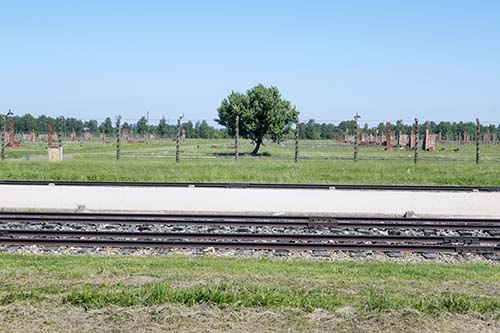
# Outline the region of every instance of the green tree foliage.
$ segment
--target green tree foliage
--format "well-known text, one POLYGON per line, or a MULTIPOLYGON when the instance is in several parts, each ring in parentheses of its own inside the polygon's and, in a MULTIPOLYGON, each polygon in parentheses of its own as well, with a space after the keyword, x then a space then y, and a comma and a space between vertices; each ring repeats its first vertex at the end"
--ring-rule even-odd
MULTIPOLYGON (((342 138, 348 129, 350 134, 354 134, 354 120, 342 121, 338 124, 326 123, 319 123, 311 119, 300 124, 300 138, 305 139, 332 139, 333 137, 342 138)), ((11 116, 14 121, 14 130, 18 133, 28 133, 33 130, 37 133, 47 133, 49 123, 55 131, 58 127, 57 118, 42 115, 35 117, 29 114, 11 116)), ((475 136, 475 122, 448 122, 442 121, 438 123, 431 121, 429 127, 431 133, 441 133, 443 140, 458 140, 459 135, 462 139, 466 131, 473 140, 475 136)), ((114 134, 113 125, 109 116, 100 126, 96 120, 82 120, 75 118, 65 118, 63 130, 63 135, 68 135, 74 129, 77 135, 81 135, 85 131, 97 134, 105 128, 106 134, 114 134)), ((193 123, 188 121, 181 125, 186 131, 187 138, 225 138, 234 135, 234 126, 221 129, 212 127, 205 121, 198 121, 193 127, 193 123)), ((150 125, 150 131, 164 137, 175 137, 176 124, 169 125, 163 117, 156 126, 150 125)), ((130 124, 124 121, 121 128, 128 129, 130 134, 139 133, 138 128, 146 134, 146 119, 142 118, 138 124, 130 124)), ((360 124, 360 134, 375 134, 378 128, 379 133, 386 133, 385 123, 381 123, 374 127, 370 127, 366 124, 360 124)), ((408 134, 413 125, 399 120, 391 124, 391 130, 408 134)), ((492 135, 496 133, 500 138, 500 124, 486 124, 481 125, 481 134, 489 130, 492 135)), ((424 132, 424 125, 425 121, 421 121, 419 131, 422 136, 424 132)), ((270 134, 269 138, 279 140, 281 136, 274 136, 270 134)), ((240 120, 240 133, 242 129, 240 120)))
POLYGON ((165 117, 162 117, 162 118, 159 123, 156 129, 157 134, 161 135, 159 136, 163 136, 167 135, 168 131, 168 125, 166 121, 165 117))
POLYGON ((99 131, 102 132, 104 132, 106 134, 113 134, 114 130, 113 129, 113 125, 110 117, 107 117, 104 121, 99 127, 99 131))
POLYGON ((204 120, 201 122, 198 121, 195 125, 196 134, 198 138, 207 138, 214 137, 214 129, 208 125, 208 123, 204 120))
POLYGON ((239 116, 239 132, 242 137, 252 139, 255 143, 255 148, 252 152, 253 156, 257 154, 265 136, 270 136, 273 140, 280 141, 281 136, 290 132, 292 123, 296 121, 299 113, 295 107, 289 101, 282 99, 278 88, 273 86, 269 87, 260 84, 248 90, 245 94, 233 92, 222 101, 221 105, 218 109, 218 118, 216 121, 227 128, 229 135, 234 135, 235 131, 235 122, 236 116, 239 116))
POLYGON ((181 129, 184 129, 186 137, 187 138, 192 138, 196 137, 196 132, 194 128, 193 123, 190 121, 186 122, 181 124, 181 129))
POLYGON ((148 130, 148 126, 146 118, 144 116, 140 118, 136 125, 136 129, 137 133, 142 134, 146 134, 148 130))
POLYGON ((84 130, 86 130, 92 133, 97 133, 98 131, 98 122, 95 120, 84 121, 84 130))

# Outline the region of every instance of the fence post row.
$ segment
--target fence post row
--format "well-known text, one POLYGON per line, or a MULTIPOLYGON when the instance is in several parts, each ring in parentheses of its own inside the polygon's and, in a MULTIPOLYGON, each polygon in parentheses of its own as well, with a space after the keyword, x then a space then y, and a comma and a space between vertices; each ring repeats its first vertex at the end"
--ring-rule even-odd
MULTIPOLYGON (((476 153, 475 162, 478 166, 481 161, 480 147, 482 142, 486 144, 497 144, 495 132, 492 140, 489 131, 484 132, 482 137, 480 119, 476 117, 475 136, 476 153)), ((6 160, 7 136, 7 124, 8 118, 12 113, 10 109, 7 113, 1 115, 1 160, 6 160)), ((354 118, 354 148, 353 159, 356 163, 359 159, 359 149, 361 141, 359 121, 361 117, 357 112, 354 118)), ((414 156, 413 160, 416 165, 419 161, 419 121, 416 117, 414 120, 414 132, 413 143, 410 135, 409 147, 413 144, 414 156)), ((176 148, 175 157, 176 163, 180 163, 180 142, 182 133, 181 122, 185 115, 180 115, 177 120, 175 142, 176 140, 176 148)), ((121 131, 122 133, 121 114, 116 119, 116 160, 121 160, 121 131)), ((234 146, 234 151, 235 161, 239 161, 239 153, 240 117, 236 114, 235 121, 234 146)), ((59 116, 57 119, 58 146, 62 160, 63 135, 65 120, 64 116, 59 116)), ((297 163, 299 159, 300 126, 299 117, 296 117, 294 162, 297 163)), ((465 131, 462 138, 462 134, 458 133, 458 143, 472 143, 472 134, 465 131)), ((423 150, 427 149, 426 141, 435 136, 429 135, 427 131, 423 140, 423 150)), ((48 128, 48 144, 50 147, 52 140, 52 128, 49 123, 48 128)), ((346 128, 346 140, 349 140, 348 135, 350 129, 346 128)), ((387 132, 388 141, 390 142, 391 131, 387 132)), ((450 134, 446 133, 446 138, 450 139, 450 134)), ((29 155, 27 155, 25 160, 29 160, 29 155)), ((438 137, 441 138, 441 132, 438 137)), ((440 138, 438 142, 442 142, 440 138)), ((376 137, 375 142, 378 142, 376 137)))
POLYGON ((476 164, 479 164, 480 162, 480 127, 480 123, 478 118, 476 118, 476 164))
POLYGON ((120 160, 121 158, 121 115, 119 115, 117 119, 116 128, 117 128, 116 133, 116 160, 120 160))
POLYGON ((415 139, 414 145, 415 143, 414 150, 414 163, 416 164, 418 161, 418 147, 419 141, 418 143, 419 133, 419 129, 418 120, 419 119, 415 118, 414 138, 415 139))
POLYGON ((240 116, 236 115, 235 124, 235 161, 238 161, 239 157, 239 121, 239 117, 240 116))

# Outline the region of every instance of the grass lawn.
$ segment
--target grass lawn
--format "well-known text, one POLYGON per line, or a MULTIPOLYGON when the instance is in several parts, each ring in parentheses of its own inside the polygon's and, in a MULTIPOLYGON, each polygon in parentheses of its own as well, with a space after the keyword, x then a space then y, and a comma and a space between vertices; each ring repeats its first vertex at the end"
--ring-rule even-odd
POLYGON ((232 140, 185 140, 181 147, 181 164, 175 164, 175 147, 172 141, 155 142, 151 144, 124 144, 122 150, 122 161, 115 161, 115 148, 113 143, 68 143, 64 145, 65 161, 61 163, 47 163, 46 151, 42 144, 26 144, 20 149, 8 149, 8 160, 0 162, 0 179, 23 180, 139 181, 194 182, 256 182, 366 184, 398 184, 500 186, 500 146, 482 146, 482 162, 478 167, 475 163, 474 145, 441 145, 436 152, 421 152, 422 161, 416 165, 412 163, 412 152, 397 149, 390 152, 384 151, 382 147, 362 147, 359 154, 361 161, 352 162, 352 146, 339 145, 329 141, 305 141, 301 143, 301 159, 298 164, 293 164, 293 142, 279 144, 267 142, 258 158, 245 155, 253 147, 249 141, 243 141, 240 161, 235 162, 232 156, 234 149, 230 147, 232 140), (30 161, 24 160, 28 153, 30 161), (458 148, 458 153, 452 150, 458 148))
POLYGON ((265 331, 288 330, 294 331, 311 330, 379 331, 389 329, 411 331, 428 325, 438 331, 456 328, 467 331, 474 327, 500 328, 500 266, 481 264, 408 264, 384 262, 340 262, 169 256, 143 257, 117 256, 109 257, 0 255, 0 326, 9 331, 39 329, 42 322, 46 331, 90 330, 113 331, 135 331, 138 323, 157 331, 167 330, 233 330, 265 331), (87 328, 81 320, 89 320, 87 328))

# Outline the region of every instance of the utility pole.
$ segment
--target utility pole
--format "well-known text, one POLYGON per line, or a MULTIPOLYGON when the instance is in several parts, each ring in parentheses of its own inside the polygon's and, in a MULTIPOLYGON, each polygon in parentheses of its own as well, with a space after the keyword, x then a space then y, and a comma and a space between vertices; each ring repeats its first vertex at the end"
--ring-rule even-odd
POLYGON ((414 132, 415 138, 414 155, 414 163, 416 164, 418 161, 418 147, 419 141, 418 143, 419 133, 418 119, 416 117, 415 119, 415 125, 414 132))
POLYGON ((362 117, 357 113, 356 114, 354 117, 355 123, 355 134, 354 153, 354 161, 357 162, 358 158, 358 151, 359 133, 359 128, 358 119, 362 117))
POLYGON ((181 120, 183 117, 183 115, 180 115, 177 122, 176 137, 176 163, 178 163, 180 162, 180 158, 179 154, 180 152, 179 147, 180 149, 179 145, 181 130, 181 120))
POLYGON ((1 159, 4 160, 6 159, 5 151, 5 147, 6 143, 5 144, 6 127, 7 117, 13 114, 10 108, 9 111, 5 114, 4 114, 2 118, 3 126, 2 124, 1 143, 1 159))
POLYGON ((476 120, 476 164, 479 164, 480 162, 480 122, 478 118, 476 120))
POLYGON ((116 146, 117 144, 116 159, 117 161, 121 159, 121 115, 119 115, 117 119, 116 128, 117 128, 116 133, 116 146))
POLYGON ((239 117, 240 116, 236 115, 235 124, 235 161, 238 161, 239 157, 239 121, 239 117))

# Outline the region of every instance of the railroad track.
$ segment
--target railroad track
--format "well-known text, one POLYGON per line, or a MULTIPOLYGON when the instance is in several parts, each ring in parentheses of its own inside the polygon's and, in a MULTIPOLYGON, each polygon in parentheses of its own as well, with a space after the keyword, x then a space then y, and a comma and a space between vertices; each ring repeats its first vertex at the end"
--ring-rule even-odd
POLYGON ((274 215, 267 216, 259 215, 237 215, 225 214, 221 215, 183 214, 144 214, 122 213, 64 213, 42 212, 0 212, 0 224, 8 222, 41 223, 48 222, 93 224, 91 223, 144 224, 193 225, 258 226, 289 227, 306 227, 310 228, 325 227, 361 228, 414 229, 483 230, 500 230, 500 219, 466 218, 425 218, 350 216, 298 216, 288 215, 284 216, 274 215))
POLYGON ((0 185, 37 185, 42 186, 46 185, 63 186, 102 186, 125 187, 181 187, 204 188, 237 188, 260 189, 300 189, 323 190, 371 190, 394 191, 438 191, 461 192, 500 192, 500 187, 468 186, 457 186, 435 185, 422 186, 410 185, 355 185, 333 184, 297 184, 251 183, 207 183, 185 182, 116 182, 104 181, 100 182, 80 181, 29 181, 7 180, 1 180, 0 185))
POLYGON ((284 250, 294 249, 307 250, 351 250, 434 252, 465 252, 500 253, 500 237, 448 236, 356 235, 321 234, 305 233, 264 233, 242 232, 232 233, 210 232, 166 232, 132 231, 46 230, 35 230, 32 225, 55 224, 113 224, 117 225, 124 224, 202 225, 277 226, 293 229, 297 227, 316 228, 340 227, 347 228, 366 227, 388 229, 427 229, 492 230, 500 230, 500 220, 486 219, 445 219, 349 217, 262 216, 224 215, 129 214, 65 213, 46 213, 2 212, 0 216, 0 245, 76 246, 178 248, 222 248, 284 250), (33 228, 13 228, 12 224, 32 227, 33 228))
POLYGON ((489 253, 500 252, 500 237, 443 237, 423 236, 419 237, 397 236, 349 236, 292 234, 294 235, 272 234, 173 233, 129 232, 34 231, 30 230, 1 230, 0 235, 0 245, 14 245, 63 246, 82 247, 91 246, 120 247, 187 248, 205 248, 209 247, 224 249, 234 248, 239 249, 296 250, 364 250, 387 251, 438 252, 472 252, 489 253))

